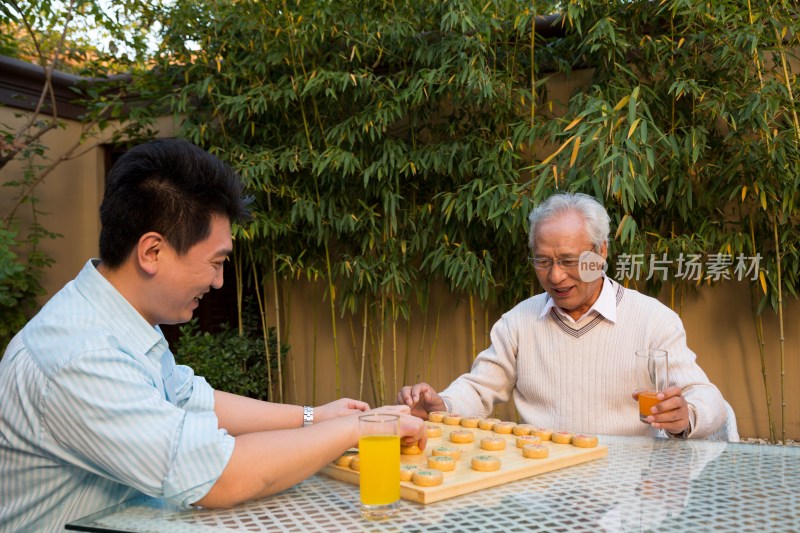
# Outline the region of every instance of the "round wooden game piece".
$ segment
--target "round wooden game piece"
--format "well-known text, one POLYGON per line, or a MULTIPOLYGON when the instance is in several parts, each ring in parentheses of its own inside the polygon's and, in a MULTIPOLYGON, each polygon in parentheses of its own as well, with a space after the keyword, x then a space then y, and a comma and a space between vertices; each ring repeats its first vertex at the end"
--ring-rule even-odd
POLYGON ((456 443, 466 443, 473 442, 474 438, 473 432, 466 430, 455 430, 450 433, 449 438, 451 442, 456 443))
POLYGON ((360 456, 356 456, 351 459, 349 466, 352 470, 359 471, 360 471, 360 456))
POLYGON ((469 428, 476 428, 478 427, 479 419, 474 417, 465 417, 461 419, 460 423, 462 427, 469 428))
POLYGON ((506 440, 501 437, 485 437, 481 439, 480 444, 480 448, 488 451, 496 451, 505 449, 506 445, 506 440))
POLYGON ((442 433, 441 427, 433 425, 426 425, 426 435, 428 439, 440 437, 442 433))
POLYGON ((431 468, 442 471, 451 471, 455 470, 457 464, 455 459, 449 456, 431 456, 428 460, 428 468, 431 468))
POLYGON ((514 426, 516 426, 515 422, 506 421, 502 421, 494 424, 493 429, 494 432, 500 434, 511 434, 513 430, 514 426))
POLYGON ((433 411, 428 414, 428 420, 431 422, 441 423, 442 422, 444 417, 447 413, 442 411, 433 411))
POLYGON ((444 478, 442 472, 437 470, 419 470, 414 473, 412 479, 413 483, 419 486, 436 486, 442 483, 444 478))
POLYGON ((472 469, 479 471, 496 471, 500 469, 501 465, 500 459, 494 456, 482 455, 472 457, 471 464, 472 469))
POLYGON ((415 464, 402 464, 400 467, 400 481, 408 481, 412 480, 413 474, 419 470, 419 466, 415 464))
POLYGON ((400 445, 400 451, 401 455, 418 455, 422 454, 422 450, 419 447, 417 443, 412 445, 400 445))
POLYGON ((479 429, 486 430, 492 430, 495 423, 500 422, 500 420, 496 418, 487 418, 479 420, 478 425, 479 429))
POLYGON ((546 445, 542 444, 529 444, 522 447, 522 456, 526 458, 530 458, 539 459, 548 457, 549 451, 546 445))
POLYGON ((541 444, 541 438, 533 435, 523 435, 516 438, 516 448, 522 448, 526 445, 531 444, 541 444))
POLYGON ((530 435, 532 431, 533 427, 529 425, 525 424, 517 424, 512 428, 512 432, 515 436, 519 436, 530 435))
POLYGON ((447 456, 451 457, 455 459, 459 459, 461 454, 460 450, 446 446, 440 446, 432 449, 432 456, 447 456))
POLYGON ((457 426, 461 424, 460 423, 462 418, 460 414, 454 413, 449 413, 443 416, 442 422, 447 425, 457 426))
POLYGON ((590 448, 598 446, 598 439, 595 435, 577 434, 572 437, 572 445, 577 447, 584 448, 590 448))
POLYGON ((358 450, 346 450, 341 456, 337 458, 334 462, 337 466, 347 467, 351 464, 352 459, 358 456, 358 450))
POLYGON ((572 440, 573 434, 569 432, 565 431, 559 431, 552 434, 551 439, 554 443, 563 444, 570 444, 572 440))
POLYGON ((542 441, 546 441, 551 440, 552 435, 554 430, 547 428, 534 428, 530 434, 540 437, 542 441))

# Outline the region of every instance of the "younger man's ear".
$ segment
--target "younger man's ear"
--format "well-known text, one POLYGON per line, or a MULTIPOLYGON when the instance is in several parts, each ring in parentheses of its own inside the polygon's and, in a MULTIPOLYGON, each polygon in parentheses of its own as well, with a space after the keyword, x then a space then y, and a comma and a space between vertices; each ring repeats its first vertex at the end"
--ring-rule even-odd
POLYGON ((145 272, 150 275, 156 274, 158 270, 160 255, 163 250, 164 244, 164 239, 159 233, 153 232, 148 232, 140 237, 136 250, 138 266, 145 272))

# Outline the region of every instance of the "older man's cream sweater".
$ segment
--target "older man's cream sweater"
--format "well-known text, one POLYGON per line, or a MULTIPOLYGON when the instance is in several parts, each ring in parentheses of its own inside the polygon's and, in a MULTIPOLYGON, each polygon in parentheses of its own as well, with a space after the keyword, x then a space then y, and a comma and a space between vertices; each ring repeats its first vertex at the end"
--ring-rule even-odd
POLYGON ((549 296, 541 294, 524 301, 502 316, 492 329, 490 347, 478 355, 470 372, 457 378, 441 395, 453 410, 465 416, 488 417, 496 403, 508 401, 512 396, 519 416, 526 423, 575 432, 627 435, 654 435, 657 431, 639 420, 638 403, 630 396, 637 387, 634 351, 644 348, 660 348, 668 351, 670 363, 670 382, 682 388, 693 418, 689 438, 705 438, 718 430, 726 420, 725 403, 721 394, 695 362, 697 356, 687 347, 685 332, 680 319, 675 313, 655 299, 611 282, 617 301, 616 323, 592 314, 573 324, 554 310, 541 317, 549 296))

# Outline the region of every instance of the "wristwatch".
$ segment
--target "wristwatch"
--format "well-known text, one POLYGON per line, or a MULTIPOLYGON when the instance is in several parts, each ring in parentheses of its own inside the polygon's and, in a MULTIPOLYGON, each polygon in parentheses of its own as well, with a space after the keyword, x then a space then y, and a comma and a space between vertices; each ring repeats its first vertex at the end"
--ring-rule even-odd
POLYGON ((314 408, 311 406, 303 406, 303 427, 306 427, 312 425, 314 420, 314 408))

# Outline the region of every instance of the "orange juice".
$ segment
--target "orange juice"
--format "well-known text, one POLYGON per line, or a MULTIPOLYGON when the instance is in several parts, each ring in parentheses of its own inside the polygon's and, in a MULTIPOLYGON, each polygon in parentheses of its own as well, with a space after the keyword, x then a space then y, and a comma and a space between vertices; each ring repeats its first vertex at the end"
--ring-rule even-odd
POLYGON ((360 470, 360 498, 363 505, 386 505, 400 500, 400 435, 375 434, 362 436, 359 440, 360 470))
POLYGON ((650 391, 642 391, 638 393, 638 397, 640 414, 640 420, 646 421, 647 416, 652 415, 651 408, 661 402, 657 397, 658 392, 650 391))

